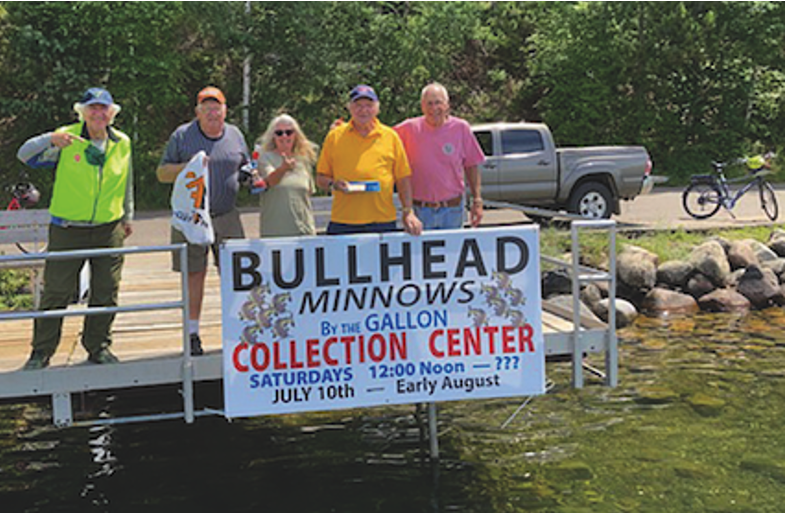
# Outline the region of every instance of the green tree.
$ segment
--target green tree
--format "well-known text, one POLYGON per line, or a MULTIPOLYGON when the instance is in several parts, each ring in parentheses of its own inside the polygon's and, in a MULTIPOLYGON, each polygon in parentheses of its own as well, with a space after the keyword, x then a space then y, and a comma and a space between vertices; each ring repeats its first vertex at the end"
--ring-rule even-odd
POLYGON ((751 139, 783 142, 783 4, 765 2, 605 3, 560 4, 544 11, 533 39, 536 55, 532 65, 537 84, 545 92, 537 106, 562 144, 645 144, 653 155, 657 171, 677 178, 705 169, 711 159, 728 159, 744 154, 751 139), (761 93, 757 86, 777 95, 780 101, 761 93), (767 110, 756 108, 762 104, 768 105, 767 110), (773 85, 779 78, 780 90, 773 85))

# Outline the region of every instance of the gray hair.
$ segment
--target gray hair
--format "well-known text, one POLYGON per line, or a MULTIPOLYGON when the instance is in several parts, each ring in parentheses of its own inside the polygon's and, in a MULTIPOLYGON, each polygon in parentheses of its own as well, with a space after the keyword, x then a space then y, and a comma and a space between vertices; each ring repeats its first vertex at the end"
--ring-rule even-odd
POLYGON ((435 89, 443 94, 447 103, 449 103, 450 99, 449 94, 445 86, 437 82, 432 82, 424 87, 421 92, 421 101, 425 97, 426 93, 431 89, 435 89))
MULTIPOLYGON (((85 120, 85 113, 87 106, 78 102, 73 105, 73 109, 77 114, 81 123, 85 120)), ((120 112, 121 108, 119 105, 113 103, 113 104, 109 106, 109 125, 112 125, 115 119, 116 115, 120 112)))

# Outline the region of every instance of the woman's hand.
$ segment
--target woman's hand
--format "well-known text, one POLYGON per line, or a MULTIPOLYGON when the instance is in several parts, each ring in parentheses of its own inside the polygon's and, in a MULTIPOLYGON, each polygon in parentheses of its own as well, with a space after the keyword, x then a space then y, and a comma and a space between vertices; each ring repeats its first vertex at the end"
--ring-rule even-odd
POLYGON ((282 157, 282 163, 278 170, 282 172, 286 172, 290 171, 294 168, 296 161, 292 156, 285 155, 281 155, 282 157))

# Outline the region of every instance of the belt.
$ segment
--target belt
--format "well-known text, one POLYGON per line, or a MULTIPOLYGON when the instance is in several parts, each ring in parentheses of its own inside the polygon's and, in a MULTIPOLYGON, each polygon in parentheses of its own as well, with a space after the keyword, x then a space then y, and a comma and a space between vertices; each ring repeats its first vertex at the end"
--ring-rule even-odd
POLYGON ((420 207, 431 208, 435 208, 456 207, 461 205, 463 200, 462 195, 454 198, 442 201, 432 202, 416 200, 413 200, 413 205, 420 207))
POLYGON ((98 224, 92 223, 85 221, 73 221, 67 220, 63 218, 55 216, 50 216, 50 223, 53 225, 66 228, 71 227, 81 227, 79 228, 100 226, 103 224, 98 224))

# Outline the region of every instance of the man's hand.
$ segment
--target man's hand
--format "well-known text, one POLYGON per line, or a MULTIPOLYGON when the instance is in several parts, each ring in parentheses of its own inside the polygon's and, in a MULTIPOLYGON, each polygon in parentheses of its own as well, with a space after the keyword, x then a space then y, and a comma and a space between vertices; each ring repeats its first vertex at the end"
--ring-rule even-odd
POLYGON ((418 219, 413 210, 409 209, 404 211, 402 218, 402 222, 406 233, 417 236, 421 235, 423 227, 421 221, 418 219))
POLYGON ((473 228, 478 227, 481 223, 483 216, 483 204, 481 200, 475 199, 472 203, 470 210, 470 223, 473 228))
POLYGON ((347 181, 343 180, 337 180, 333 182, 332 187, 333 190, 337 190, 343 192, 347 192, 349 188, 349 184, 347 181))
POLYGON ((130 221, 123 221, 122 224, 124 232, 126 238, 130 237, 133 233, 133 227, 130 221))
POLYGON ((64 148, 70 146, 74 140, 85 142, 85 140, 81 137, 77 136, 64 132, 54 132, 51 136, 51 144, 59 148, 64 148))

